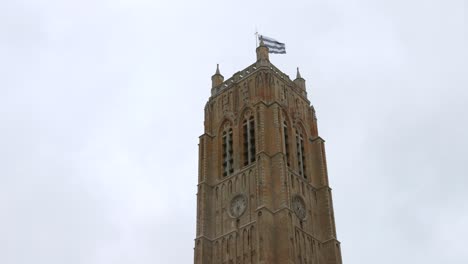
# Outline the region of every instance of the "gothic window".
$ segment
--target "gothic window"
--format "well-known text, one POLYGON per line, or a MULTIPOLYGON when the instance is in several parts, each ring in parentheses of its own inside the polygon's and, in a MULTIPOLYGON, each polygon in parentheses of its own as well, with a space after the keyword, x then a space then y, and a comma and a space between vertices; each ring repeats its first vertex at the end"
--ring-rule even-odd
POLYGON ((233 142, 232 129, 230 126, 226 126, 224 130, 222 136, 222 141, 223 161, 223 165, 222 163, 223 171, 223 176, 225 177, 231 175, 233 172, 233 142))
POLYGON ((288 129, 287 122, 285 121, 283 121, 283 138, 285 151, 286 157, 286 161, 288 166, 290 165, 289 145, 289 140, 288 129))
POLYGON ((246 118, 244 119, 243 126, 243 162, 244 166, 248 165, 255 161, 255 156, 256 152, 255 145, 255 130, 254 119, 253 115, 246 115, 246 118))
POLYGON ((304 138, 301 132, 300 131, 296 131, 296 145, 297 155, 298 167, 299 175, 305 178, 307 178, 306 173, 305 156, 304 145, 304 138))

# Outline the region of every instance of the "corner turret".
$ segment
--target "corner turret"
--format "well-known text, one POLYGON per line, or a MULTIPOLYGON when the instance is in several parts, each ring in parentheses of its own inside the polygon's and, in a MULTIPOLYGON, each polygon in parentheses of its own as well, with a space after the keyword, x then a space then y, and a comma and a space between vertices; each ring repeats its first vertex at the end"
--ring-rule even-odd
POLYGON ((219 68, 219 64, 217 64, 217 68, 215 74, 211 77, 212 83, 212 88, 216 87, 222 83, 223 83, 224 79, 224 78, 220 73, 219 68))
POLYGON ((297 72, 296 79, 294 81, 295 84, 300 88, 305 91, 306 90, 305 79, 302 78, 301 75, 299 71, 299 67, 297 67, 297 72))
POLYGON ((258 66, 262 66, 268 64, 269 62, 269 50, 268 48, 264 43, 262 39, 260 41, 260 45, 256 48, 257 60, 257 64, 258 66))

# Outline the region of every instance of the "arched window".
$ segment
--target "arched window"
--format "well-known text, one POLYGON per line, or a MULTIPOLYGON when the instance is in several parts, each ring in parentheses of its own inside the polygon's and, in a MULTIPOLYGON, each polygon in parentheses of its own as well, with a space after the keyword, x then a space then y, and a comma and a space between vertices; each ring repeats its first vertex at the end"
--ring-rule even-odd
POLYGON ((255 128, 254 119, 253 115, 246 115, 246 118, 244 119, 243 126, 243 162, 244 166, 248 165, 254 162, 255 160, 256 151, 255 146, 255 128))
POLYGON ((290 166, 290 162, 289 145, 289 140, 288 129, 287 122, 285 121, 283 121, 283 139, 285 152, 287 165, 290 166))
POLYGON ((222 140, 223 162, 223 176, 225 177, 231 175, 233 172, 233 143, 232 128, 229 126, 225 126, 222 136, 222 140))
POLYGON ((307 178, 306 173, 305 154, 304 147, 304 139, 303 135, 301 131, 297 130, 296 133, 296 143, 297 157, 298 165, 299 175, 305 178, 307 178))

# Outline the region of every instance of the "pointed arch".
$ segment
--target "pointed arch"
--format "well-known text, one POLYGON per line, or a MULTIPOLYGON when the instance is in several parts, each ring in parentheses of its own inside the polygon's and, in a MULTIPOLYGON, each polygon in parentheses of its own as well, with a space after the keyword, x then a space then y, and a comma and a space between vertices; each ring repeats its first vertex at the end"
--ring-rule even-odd
POLYGON ((293 120, 293 125, 296 132, 300 132, 301 133, 306 137, 308 137, 308 130, 307 130, 305 125, 302 119, 298 117, 293 120))
POLYGON ((259 238, 259 242, 257 242, 257 236, 255 228, 256 227, 252 225, 250 229, 250 241, 251 239, 250 246, 250 251, 251 263, 257 263, 255 254, 258 246, 260 253, 262 253, 262 244, 261 239, 263 238, 259 238))
POLYGON ((236 177, 234 180, 234 192, 238 192, 240 190, 239 181, 241 180, 240 177, 236 177))
POLYGON ((225 183, 222 183, 221 188, 221 205, 224 201, 225 203, 226 197, 225 192, 226 194, 225 187, 225 183))
POLYGON ((220 258, 220 252, 219 252, 220 250, 219 241, 216 241, 215 244, 214 256, 214 260, 217 262, 220 262, 219 256, 220 258))
POLYGON ((231 257, 231 255, 230 257, 231 251, 232 235, 230 235, 227 239, 226 247, 226 251, 228 259, 231 257))
POLYGON ((251 244, 255 243, 257 241, 253 240, 256 239, 255 228, 255 227, 253 224, 250 228, 250 232, 251 244))
POLYGON ((235 122, 234 121, 232 118, 225 116, 219 126, 217 130, 217 134, 220 135, 225 130, 226 126, 233 128, 235 122))
POLYGON ((226 245, 227 243, 226 244, 226 239, 224 236, 222 239, 220 254, 221 258, 221 261, 225 261, 226 259, 227 254, 225 254, 226 245))
POLYGON ((295 244, 297 252, 296 253, 297 259, 298 261, 296 262, 301 263, 301 253, 300 240, 300 236, 298 231, 296 229, 295 236, 295 244))
POLYGON ((246 255, 244 254, 248 253, 249 240, 248 235, 248 231, 246 227, 243 231, 242 235, 243 247, 243 254, 246 255))

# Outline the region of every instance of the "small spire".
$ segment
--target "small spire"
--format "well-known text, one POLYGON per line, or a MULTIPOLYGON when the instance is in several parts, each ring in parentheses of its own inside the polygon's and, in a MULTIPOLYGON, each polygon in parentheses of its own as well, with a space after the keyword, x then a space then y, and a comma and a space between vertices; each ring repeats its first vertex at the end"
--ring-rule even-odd
POLYGON ((297 72, 296 79, 294 81, 295 84, 301 89, 305 92, 306 88, 305 81, 304 77, 303 79, 302 77, 299 70, 299 67, 297 67, 297 72))
POLYGON ((224 77, 220 74, 219 68, 219 64, 217 64, 217 66, 215 74, 211 77, 212 83, 212 88, 213 88, 219 85, 224 81, 224 77))
POLYGON ((297 67, 297 72, 296 79, 298 79, 302 78, 299 70, 299 67, 297 67))

